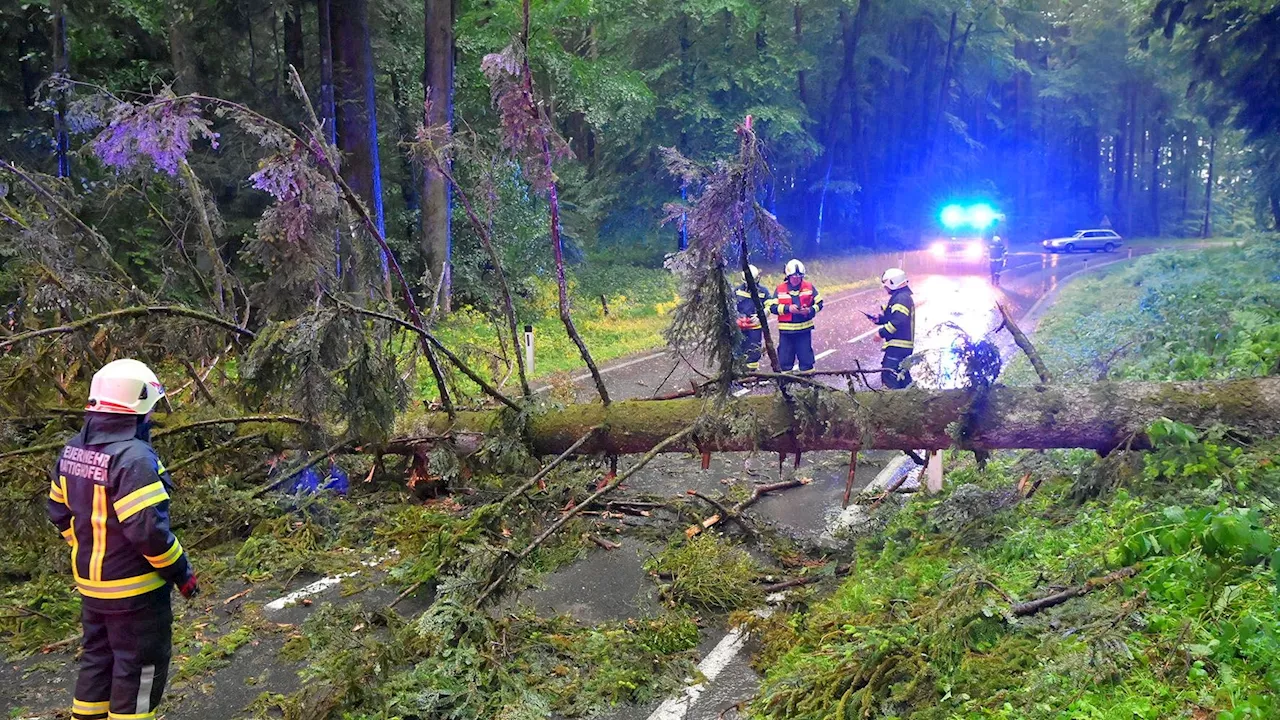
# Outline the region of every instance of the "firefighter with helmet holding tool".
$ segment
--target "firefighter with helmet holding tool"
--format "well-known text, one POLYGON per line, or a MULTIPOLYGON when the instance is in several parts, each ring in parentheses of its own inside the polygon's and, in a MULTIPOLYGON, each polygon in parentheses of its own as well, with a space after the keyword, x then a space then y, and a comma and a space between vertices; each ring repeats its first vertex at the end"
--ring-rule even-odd
POLYGON ((771 292, 759 284, 760 272, 756 266, 749 264, 750 279, 745 272, 742 283, 735 289, 736 309, 737 316, 736 324, 742 335, 738 351, 739 355, 745 356, 747 369, 753 372, 758 370, 762 352, 764 330, 760 321, 755 301, 752 296, 751 285, 756 284, 756 294, 766 311, 771 305, 773 296, 771 292))
POLYGON ((792 259, 786 264, 784 280, 778 287, 769 309, 778 316, 778 354, 782 372, 790 372, 798 361, 800 371, 812 370, 815 362, 812 344, 812 333, 815 315, 823 309, 823 301, 817 288, 805 278, 805 266, 799 259, 792 259))
POLYGON ((909 370, 901 367, 902 362, 914 352, 915 305, 906 273, 898 268, 890 268, 881 275, 881 282, 889 297, 880 315, 863 314, 880 327, 878 335, 883 339, 882 380, 885 389, 902 389, 913 383, 909 370))
POLYGON ((83 429, 65 445, 52 471, 48 507, 50 519, 70 545, 73 575, 82 599, 82 654, 71 714, 75 720, 154 720, 168 677, 172 640, 171 588, 176 586, 188 600, 198 593, 197 580, 187 556, 168 524, 172 480, 150 443, 151 411, 166 392, 154 373, 138 360, 120 359, 107 364, 93 376, 83 429))

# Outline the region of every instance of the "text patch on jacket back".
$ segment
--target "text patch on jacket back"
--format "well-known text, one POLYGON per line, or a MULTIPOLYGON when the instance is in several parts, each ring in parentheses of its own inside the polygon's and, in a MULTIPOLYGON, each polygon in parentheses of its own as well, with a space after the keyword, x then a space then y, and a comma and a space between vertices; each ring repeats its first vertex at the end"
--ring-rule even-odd
POLYGON ((108 472, 111 456, 107 454, 79 447, 66 446, 59 461, 59 474, 90 481, 98 485, 109 486, 108 472))

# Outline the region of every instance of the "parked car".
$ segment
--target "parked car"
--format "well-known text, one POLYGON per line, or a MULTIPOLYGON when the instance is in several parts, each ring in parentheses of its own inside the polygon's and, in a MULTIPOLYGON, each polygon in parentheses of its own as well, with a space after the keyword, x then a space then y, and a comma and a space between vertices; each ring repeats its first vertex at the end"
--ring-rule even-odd
POLYGON ((1123 238, 1113 230, 1103 229, 1079 230, 1071 236, 1046 240, 1042 244, 1046 252, 1056 252, 1097 251, 1112 252, 1122 246, 1123 238))

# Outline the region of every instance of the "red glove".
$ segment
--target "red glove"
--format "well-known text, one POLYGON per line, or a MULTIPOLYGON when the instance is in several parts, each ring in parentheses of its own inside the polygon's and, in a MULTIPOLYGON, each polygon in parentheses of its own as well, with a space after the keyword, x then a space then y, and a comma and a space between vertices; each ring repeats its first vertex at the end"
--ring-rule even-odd
POLYGON ((199 594, 199 590, 198 581, 196 576, 193 572, 189 577, 178 589, 184 598, 192 599, 199 594))

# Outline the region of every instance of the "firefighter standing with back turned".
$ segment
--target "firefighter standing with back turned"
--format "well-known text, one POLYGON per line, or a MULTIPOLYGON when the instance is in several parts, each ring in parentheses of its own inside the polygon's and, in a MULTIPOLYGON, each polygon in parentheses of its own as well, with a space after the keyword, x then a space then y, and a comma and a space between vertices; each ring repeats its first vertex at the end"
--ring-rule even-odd
MULTIPOLYGON (((744 273, 744 281, 735 289, 737 318, 736 323, 742 334, 738 354, 745 356, 748 370, 753 371, 758 370, 762 352, 763 334, 764 330, 760 322, 755 302, 752 297, 750 285, 744 273)), ((757 294, 766 310, 771 306, 773 295, 765 288, 759 285, 760 270, 755 265, 748 265, 752 281, 756 283, 757 294)))
POLYGON ((823 301, 817 288, 805 278, 805 266, 799 259, 791 259, 785 267, 785 279, 778 287, 769 310, 778 316, 778 329, 779 335, 778 354, 782 372, 789 372, 798 361, 800 371, 812 370, 815 362, 812 344, 812 331, 816 314, 823 309, 823 301))
POLYGON ((196 577, 179 541, 169 530, 171 479, 150 443, 150 411, 165 393, 155 374, 141 362, 124 359, 108 363, 93 376, 83 429, 66 444, 54 468, 48 506, 50 518, 70 545, 73 575, 82 598, 83 651, 71 716, 79 720, 153 720, 168 677, 172 637, 171 586, 177 586, 184 597, 191 598, 199 592, 196 577))
POLYGON ((905 272, 897 267, 885 271, 881 277, 881 284, 890 295, 882 312, 877 316, 863 313, 880 327, 878 335, 883 339, 882 380, 884 387, 891 389, 900 389, 909 386, 912 380, 909 370, 901 367, 901 363, 914 352, 915 305, 905 272))

